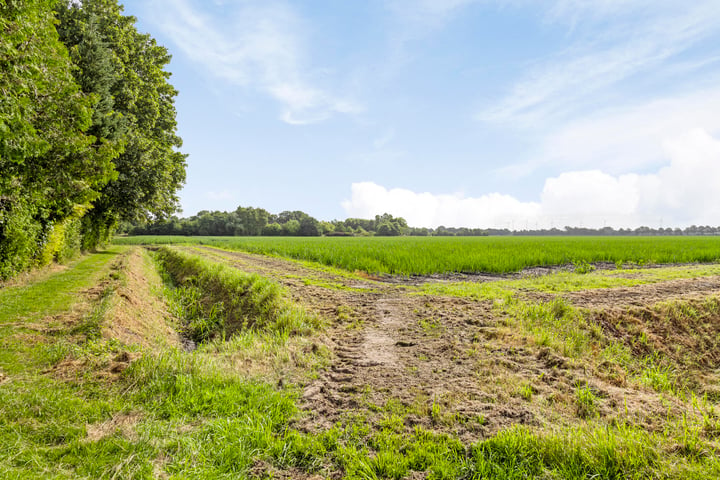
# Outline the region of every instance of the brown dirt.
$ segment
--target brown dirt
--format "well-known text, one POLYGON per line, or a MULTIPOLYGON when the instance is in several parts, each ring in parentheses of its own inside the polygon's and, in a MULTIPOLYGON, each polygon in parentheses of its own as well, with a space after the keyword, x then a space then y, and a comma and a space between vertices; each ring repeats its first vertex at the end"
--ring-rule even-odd
POLYGON ((491 302, 466 299, 415 295, 404 285, 353 278, 304 267, 297 262, 239 252, 227 252, 203 246, 201 254, 226 262, 242 270, 274 278, 288 289, 294 299, 330 321, 323 342, 334 352, 331 366, 305 385, 302 398, 307 417, 299 422, 299 427, 312 431, 325 428, 346 417, 361 414, 371 423, 378 424, 391 413, 402 410, 408 430, 418 425, 429 429, 457 434, 464 441, 471 442, 487 437, 509 426, 519 424, 545 426, 577 423, 576 389, 587 384, 597 395, 599 414, 610 419, 621 416, 651 429, 663 423, 668 411, 681 409, 679 402, 626 384, 624 371, 593 369, 528 342, 510 327, 511 323, 494 309, 491 302), (532 392, 530 399, 520 393, 523 385, 532 392))
POLYGON ((157 274, 149 278, 144 265, 141 249, 133 249, 128 256, 123 267, 125 274, 124 282, 117 288, 115 300, 111 309, 106 316, 103 326, 103 337, 108 338, 114 338, 127 345, 138 345, 144 348, 156 350, 162 347, 181 347, 181 341, 179 335, 168 323, 167 319, 171 318, 166 306, 159 296, 152 292, 162 289, 162 284, 157 274))
POLYGON ((280 480, 316 480, 339 479, 344 478, 341 472, 326 472, 322 475, 318 474, 310 474, 298 468, 280 469, 266 461, 258 460, 251 467, 249 471, 250 478, 268 478, 280 480))
MULTIPOLYGON (((720 295, 720 276, 710 276, 697 278, 672 280, 658 283, 639 285, 638 286, 588 290, 561 294, 561 296, 576 306, 591 309, 614 310, 624 310, 630 307, 642 307, 666 301, 681 301, 702 299, 712 295, 720 295)), ((542 299, 550 299, 551 295, 537 296, 542 299)))

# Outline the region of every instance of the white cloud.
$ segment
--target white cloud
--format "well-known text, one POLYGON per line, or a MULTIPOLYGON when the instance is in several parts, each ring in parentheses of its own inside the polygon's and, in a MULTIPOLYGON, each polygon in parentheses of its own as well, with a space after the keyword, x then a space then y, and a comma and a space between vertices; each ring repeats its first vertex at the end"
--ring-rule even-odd
POLYGON ((302 22, 290 7, 278 1, 247 1, 221 5, 224 17, 212 16, 206 13, 195 0, 157 0, 152 4, 155 8, 155 18, 163 32, 192 60, 198 64, 209 74, 238 86, 256 89, 272 97, 282 105, 281 119, 292 124, 306 124, 324 120, 336 113, 353 113, 361 110, 354 102, 339 97, 314 84, 312 70, 308 65, 302 22))
POLYGON ((720 131, 720 117, 716 112, 720 111, 720 87, 709 89, 701 89, 690 93, 601 112, 558 127, 544 138, 538 148, 538 155, 525 168, 513 165, 512 169, 524 173, 537 167, 551 165, 566 169, 589 168, 600 165, 606 172, 616 174, 659 166, 664 160, 663 144, 682 132, 700 128, 714 134, 720 131))
POLYGON ((479 113, 477 117, 481 120, 494 123, 520 124, 532 128, 551 119, 562 119, 574 116, 590 107, 596 107, 619 93, 613 89, 623 81, 636 75, 647 75, 659 68, 668 69, 677 56, 717 32, 720 21, 720 11, 715 0, 686 3, 680 2, 650 2, 643 0, 624 2, 617 0, 590 2, 575 0, 561 0, 548 5, 547 15, 549 19, 569 23, 575 31, 590 32, 570 35, 568 47, 554 56, 538 62, 511 87, 507 96, 479 113), (603 23, 604 29, 588 28, 611 20, 612 26, 603 23))
POLYGON ((341 203, 347 215, 354 217, 369 217, 386 212, 406 218, 412 226, 435 227, 440 225, 488 228, 520 228, 579 226, 598 228, 605 226, 622 227, 657 226, 720 225, 720 146, 720 142, 701 129, 696 129, 663 144, 670 163, 651 174, 628 174, 615 176, 596 170, 567 172, 546 180, 538 202, 522 202, 510 196, 494 193, 475 198, 454 194, 417 193, 404 189, 389 189, 371 182, 354 183, 351 188, 351 199, 341 203))
POLYGON ((348 217, 370 218, 386 212, 406 219, 410 225, 419 227, 456 226, 480 226, 501 225, 509 228, 512 222, 520 222, 538 216, 540 206, 536 203, 523 203, 510 196, 494 193, 477 198, 466 198, 459 194, 437 195, 429 193, 416 193, 409 190, 397 188, 389 190, 372 182, 352 183, 352 199, 341 203, 348 217))

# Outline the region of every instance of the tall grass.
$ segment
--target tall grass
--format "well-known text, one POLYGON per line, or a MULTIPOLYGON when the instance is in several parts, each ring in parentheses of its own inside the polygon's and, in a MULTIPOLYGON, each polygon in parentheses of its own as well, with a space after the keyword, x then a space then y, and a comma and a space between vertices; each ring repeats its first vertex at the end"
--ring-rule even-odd
POLYGON ((720 261, 720 238, 712 237, 452 237, 400 237, 396 238, 370 237, 339 238, 245 237, 179 237, 145 236, 117 238, 115 243, 128 244, 161 244, 184 243, 210 245, 224 248, 312 261, 353 271, 358 270, 373 273, 408 274, 457 273, 504 273, 520 271, 524 268, 555 265, 585 265, 596 262, 611 262, 617 264, 654 264, 712 262, 720 261))
POLYGON ((318 326, 319 320, 288 300, 280 285, 256 274, 249 274, 232 267, 167 247, 163 247, 157 251, 157 257, 174 282, 181 288, 178 303, 194 323, 193 329, 197 336, 196 340, 206 340, 217 334, 230 335, 236 331, 249 328, 270 331, 283 336, 298 333, 308 332, 318 326), (197 320, 203 316, 205 321, 197 320))

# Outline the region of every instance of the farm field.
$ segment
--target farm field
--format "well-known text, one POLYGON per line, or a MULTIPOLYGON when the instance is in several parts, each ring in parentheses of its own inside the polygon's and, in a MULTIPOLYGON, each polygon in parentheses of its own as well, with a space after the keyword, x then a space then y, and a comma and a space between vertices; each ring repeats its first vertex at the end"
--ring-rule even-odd
MULTIPOLYGON (((646 257, 627 256, 606 268, 590 269, 590 244, 532 243, 537 239, 513 239, 506 247, 513 256, 527 247, 568 249, 560 264, 570 268, 531 269, 522 274, 437 275, 467 270, 433 270, 425 275, 407 271, 391 277, 390 272, 293 259, 249 252, 226 239, 180 242, 163 238, 154 246, 117 245, 64 266, 37 272, 4 284, 0 290, 0 443, 0 478, 348 478, 352 479, 719 478, 720 469, 720 266, 712 262, 712 239, 663 239, 656 245, 638 242, 625 250, 645 251, 646 257), (708 256, 671 262, 678 264, 647 269, 637 265, 671 252, 673 244, 708 256)), ((400 239, 358 244, 410 249, 400 239)), ((448 261, 450 243, 439 241, 435 245, 448 261)), ((314 252, 321 244, 294 239, 314 252)), ((278 245, 290 246, 293 239, 280 239, 278 245)))
POLYGON ((117 244, 202 244, 228 249, 311 261, 352 271, 358 270, 373 273, 424 275, 436 273, 502 273, 517 272, 525 268, 602 262, 621 265, 632 264, 646 265, 651 264, 704 263, 720 261, 720 239, 716 237, 435 237, 305 237, 191 237, 169 236, 116 237, 117 244))

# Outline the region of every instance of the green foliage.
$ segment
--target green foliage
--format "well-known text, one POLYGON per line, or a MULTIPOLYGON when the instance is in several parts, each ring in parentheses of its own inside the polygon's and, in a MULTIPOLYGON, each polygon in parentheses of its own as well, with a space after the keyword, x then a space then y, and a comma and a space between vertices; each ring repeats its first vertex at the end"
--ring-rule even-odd
POLYGON ((263 209, 250 207, 244 208, 240 206, 235 210, 235 215, 237 219, 237 227, 234 229, 236 234, 253 236, 261 234, 268 223, 268 219, 270 216, 269 212, 263 209))
POLYGON ((55 224, 60 223, 72 215, 77 205, 83 205, 97 198, 99 188, 114 174, 110 159, 92 148, 93 137, 85 133, 91 121, 93 99, 81 93, 72 76, 72 63, 55 30, 51 0, 30 0, 25 2, 3 2, 0 6, 0 89, 0 226, 0 278, 8 277, 46 258, 37 259, 55 224))
POLYGON ((171 61, 167 49, 156 44, 153 38, 136 30, 134 17, 122 15, 122 7, 114 0, 84 0, 80 2, 67 2, 58 8, 62 38, 77 63, 76 77, 84 92, 93 94, 95 100, 95 113, 90 131, 97 136, 97 148, 107 151, 112 156, 118 175, 107 181, 83 225, 91 239, 90 244, 104 240, 120 220, 131 220, 153 216, 166 216, 177 208, 176 192, 185 180, 185 156, 175 150, 181 146, 181 140, 176 134, 176 116, 174 101, 177 91, 168 83, 169 73, 163 69, 171 61))
POLYGON ((589 386, 585 385, 576 389, 576 403, 578 416, 582 418, 588 418, 596 416, 598 413, 598 400, 595 394, 589 386))
POLYGON ((396 224, 388 222, 383 222, 378 225, 376 233, 379 236, 399 236, 401 233, 399 226, 396 224))
POLYGON ((589 273, 595 270, 595 266, 590 264, 584 260, 582 260, 573 262, 574 268, 574 272, 580 274, 584 274, 589 273))
POLYGON ((42 227, 33 217, 33 212, 37 209, 25 199, 17 198, 13 200, 0 200, 0 279, 8 278, 31 266, 33 259, 38 251, 42 227))
POLYGON ((208 305, 202 300, 202 291, 194 285, 187 285, 169 290, 167 295, 172 314, 183 322, 181 329, 182 333, 197 343, 206 342, 221 331, 224 325, 223 314, 223 303, 215 303, 208 305))
POLYGON ((184 180, 185 157, 175 150, 182 143, 175 133, 174 89, 166 82, 170 74, 164 71, 170 55, 149 36, 136 32, 134 18, 124 16, 116 0, 87 0, 81 1, 29 0, 0 3, 0 134, 0 278, 9 277, 27 268, 74 255, 79 247, 92 250, 110 237, 118 221, 148 215, 163 216, 173 211, 177 203, 176 191, 184 180), (81 220, 78 211, 87 212, 81 220))

